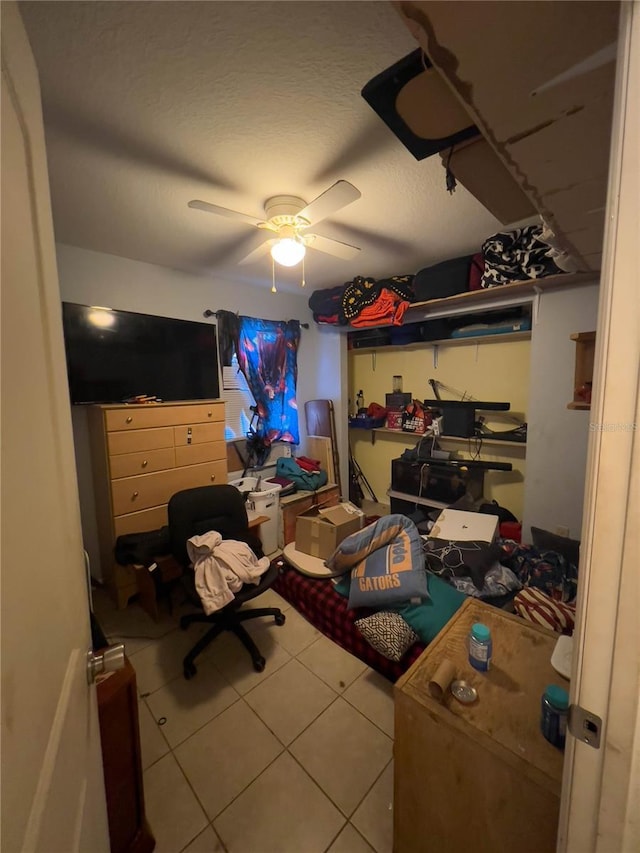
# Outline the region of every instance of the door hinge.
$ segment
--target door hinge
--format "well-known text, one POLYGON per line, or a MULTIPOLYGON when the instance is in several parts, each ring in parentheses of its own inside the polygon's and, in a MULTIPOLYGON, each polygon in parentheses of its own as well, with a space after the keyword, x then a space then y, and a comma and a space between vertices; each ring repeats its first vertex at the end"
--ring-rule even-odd
POLYGON ((597 750, 600 746, 600 742, 602 727, 602 719, 598 716, 578 705, 572 704, 569 709, 568 727, 571 734, 577 739, 591 746, 597 750))

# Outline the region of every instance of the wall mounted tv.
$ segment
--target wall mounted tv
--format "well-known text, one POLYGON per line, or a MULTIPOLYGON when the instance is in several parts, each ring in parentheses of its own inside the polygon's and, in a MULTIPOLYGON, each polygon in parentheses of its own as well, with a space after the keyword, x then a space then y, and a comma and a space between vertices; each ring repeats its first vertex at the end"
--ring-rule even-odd
POLYGON ((77 404, 122 402, 135 396, 148 395, 167 401, 217 398, 219 394, 218 361, 215 325, 209 324, 62 302, 64 335, 71 402, 77 404))

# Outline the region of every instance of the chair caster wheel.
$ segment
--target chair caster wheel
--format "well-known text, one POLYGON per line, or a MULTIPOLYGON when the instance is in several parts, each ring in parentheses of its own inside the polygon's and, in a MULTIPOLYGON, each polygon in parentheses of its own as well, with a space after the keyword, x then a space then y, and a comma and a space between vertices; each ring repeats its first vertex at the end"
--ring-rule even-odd
POLYGON ((258 672, 263 672, 265 668, 266 664, 266 660, 263 658, 257 658, 259 659, 254 659, 253 663, 254 669, 258 672))
POLYGON ((283 614, 279 614, 274 617, 275 623, 276 624, 280 626, 284 624, 286 619, 285 615, 283 614))
POLYGON ((197 672, 197 667, 193 664, 187 664, 183 666, 183 672, 185 680, 189 680, 195 676, 197 672))

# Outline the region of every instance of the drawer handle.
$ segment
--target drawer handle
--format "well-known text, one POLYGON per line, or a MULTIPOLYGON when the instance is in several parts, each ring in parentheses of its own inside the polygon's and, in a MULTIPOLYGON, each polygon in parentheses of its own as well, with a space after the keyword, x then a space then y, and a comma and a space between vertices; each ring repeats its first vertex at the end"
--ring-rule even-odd
POLYGON ((215 481, 216 477, 216 474, 212 474, 211 477, 211 481, 215 481))
POLYGON ((128 416, 126 419, 126 423, 131 423, 133 419, 132 416, 128 416))
POLYGON ((132 500, 134 500, 139 496, 139 492, 138 491, 134 491, 132 496, 132 500))
POLYGON ((208 417, 212 417, 212 411, 208 411, 208 417))
POLYGON ((146 468, 148 464, 148 462, 147 460, 143 460, 142 465, 143 468, 146 468))

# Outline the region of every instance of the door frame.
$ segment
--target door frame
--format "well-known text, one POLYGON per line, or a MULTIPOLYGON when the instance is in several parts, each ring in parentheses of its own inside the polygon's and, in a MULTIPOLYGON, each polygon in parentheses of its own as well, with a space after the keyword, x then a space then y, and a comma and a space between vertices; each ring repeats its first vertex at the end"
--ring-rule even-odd
POLYGON ((640 849, 640 818, 637 807, 640 797, 640 632, 638 628, 639 574, 640 463, 639 412, 640 356, 638 266, 640 181, 638 164, 640 148, 640 3, 621 3, 621 8, 603 262, 600 288, 592 402, 581 545, 580 573, 571 685, 571 701, 602 718, 601 746, 598 750, 573 737, 567 738, 557 850, 610 853, 640 849))

